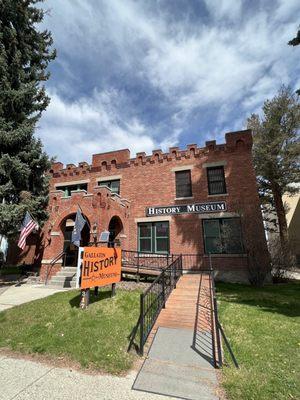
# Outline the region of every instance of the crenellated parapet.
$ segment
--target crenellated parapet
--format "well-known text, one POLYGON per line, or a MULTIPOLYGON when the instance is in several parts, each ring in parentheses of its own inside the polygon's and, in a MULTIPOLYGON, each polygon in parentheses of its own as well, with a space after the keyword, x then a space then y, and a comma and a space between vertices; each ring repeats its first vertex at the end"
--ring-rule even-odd
POLYGON ((94 154, 92 157, 92 163, 91 167, 94 168, 100 167, 104 169, 107 169, 108 167, 112 168, 116 166, 117 165, 123 164, 128 162, 130 158, 130 151, 127 149, 122 149, 122 150, 107 152, 106 153, 94 154))
POLYGON ((87 162, 83 161, 84 162, 79 162, 78 166, 72 163, 68 164, 64 167, 64 163, 58 162, 53 163, 49 172, 53 177, 69 176, 71 177, 84 178, 90 171, 90 166, 87 162))
POLYGON ((225 133, 225 143, 221 144, 217 144, 215 140, 206 141, 205 147, 199 147, 195 144, 188 144, 186 149, 182 150, 178 147, 170 147, 168 152, 165 153, 160 149, 153 150, 151 155, 148 155, 144 152, 138 152, 134 158, 130 158, 130 151, 126 149, 97 154, 92 155, 92 165, 85 162, 80 162, 77 167, 73 164, 68 164, 65 166, 60 162, 53 163, 50 173, 55 177, 74 176, 80 179, 85 177, 91 172, 101 172, 117 170, 124 168, 163 163, 187 159, 206 157, 214 154, 219 155, 223 152, 230 152, 251 151, 253 142, 251 130, 242 130, 244 131, 231 132, 225 133))
POLYGON ((90 193, 85 190, 77 190, 71 191, 71 196, 66 196, 64 191, 60 190, 54 190, 50 191, 50 197, 49 202, 52 206, 51 211, 58 211, 58 207, 61 203, 65 207, 69 207, 75 204, 85 204, 85 202, 91 203, 92 207, 95 208, 99 207, 101 208, 105 208, 107 204, 111 201, 118 204, 122 207, 129 208, 130 204, 130 200, 124 199, 119 195, 115 193, 109 188, 105 186, 95 186, 90 193))

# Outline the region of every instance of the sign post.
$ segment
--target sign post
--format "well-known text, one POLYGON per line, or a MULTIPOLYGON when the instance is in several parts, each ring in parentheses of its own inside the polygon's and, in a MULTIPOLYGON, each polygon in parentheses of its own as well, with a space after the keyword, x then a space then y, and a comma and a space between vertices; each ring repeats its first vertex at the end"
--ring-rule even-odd
POLYGON ((90 294, 90 290, 89 288, 81 291, 81 295, 80 308, 83 309, 87 308, 89 304, 90 294))
POLYGON ((116 294, 116 283, 113 283, 112 286, 111 297, 114 297, 116 294))

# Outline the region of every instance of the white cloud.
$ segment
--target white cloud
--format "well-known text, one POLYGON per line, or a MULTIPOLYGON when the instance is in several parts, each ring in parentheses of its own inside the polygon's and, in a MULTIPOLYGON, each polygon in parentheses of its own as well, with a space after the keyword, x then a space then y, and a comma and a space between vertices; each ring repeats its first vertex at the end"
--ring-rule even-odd
POLYGON ((92 154, 127 148, 131 151, 131 156, 135 157, 135 153, 142 151, 152 155, 152 149, 160 148, 164 151, 168 151, 169 146, 173 146, 178 142, 179 130, 166 137, 162 134, 158 135, 156 140, 150 135, 152 127, 146 127, 138 118, 128 118, 126 107, 126 97, 115 89, 100 92, 94 90, 92 97, 82 97, 72 102, 65 101, 57 92, 50 92, 51 102, 38 128, 38 134, 50 154, 57 157, 57 160, 67 163, 73 163, 83 161, 90 162, 92 154))
POLYGON ((51 154, 55 154, 59 160, 66 162, 90 161, 92 154, 124 148, 129 148, 135 156, 134 152, 145 151, 151 152, 156 144, 151 138, 145 134, 145 127, 136 119, 120 121, 121 111, 117 111, 110 103, 111 98, 117 95, 114 91, 111 93, 107 92, 99 93, 95 91, 92 98, 81 98, 74 102, 69 103, 65 101, 56 93, 50 93, 51 101, 47 112, 41 123, 39 131, 39 135, 48 150, 51 154))
POLYGON ((240 0, 220 0, 216 1, 208 0, 204 0, 205 3, 212 17, 217 20, 228 18, 232 20, 235 20, 241 16, 242 6, 242 1, 240 0))
MULTIPOLYGON (((275 10, 275 19, 278 21, 285 22, 289 20, 291 16, 295 14, 298 18, 299 16, 299 11, 300 7, 299 4, 299 0, 278 0, 278 6, 275 10)), ((295 26, 295 32, 296 34, 296 30, 297 26, 295 26)), ((298 23, 299 25, 299 20, 298 23)))
MULTIPOLYGON (((174 99, 181 108, 191 112, 197 107, 213 103, 221 103, 226 102, 232 104, 248 95, 250 91, 258 96, 260 89, 260 85, 254 86, 263 77, 273 81, 273 94, 282 83, 287 83, 291 74, 291 68, 296 60, 290 49, 286 44, 291 33, 291 29, 294 24, 287 24, 276 26, 268 17, 267 13, 262 12, 239 27, 235 25, 224 30, 224 26, 220 26, 216 23, 199 32, 197 36, 185 35, 180 31, 177 36, 171 38, 161 37, 159 45, 150 49, 144 60, 144 65, 151 83, 162 91, 170 100, 174 99)), ((264 92, 259 96, 263 101, 264 92)))
POLYGON ((210 17, 208 21, 191 24, 187 15, 181 10, 182 18, 171 18, 173 10, 161 10, 159 1, 153 9, 145 1, 117 0, 108 1, 50 0, 46 6, 52 8, 51 17, 46 19, 45 24, 52 30, 58 53, 58 60, 67 80, 56 85, 55 81, 50 83, 53 88, 52 102, 41 122, 40 134, 49 150, 65 160, 89 158, 92 153, 126 147, 134 151, 149 151, 153 148, 175 145, 183 139, 190 120, 198 113, 199 128, 197 132, 201 130, 202 113, 211 107, 217 110, 215 120, 211 122, 214 131, 239 129, 246 117, 258 110, 265 98, 273 96, 282 83, 295 85, 295 76, 300 74, 298 59, 300 49, 294 49, 286 44, 296 34, 300 4, 297 0, 282 0, 272 3, 272 13, 262 4, 244 15, 243 2, 239 0, 205 1, 210 17), (133 103, 122 79, 144 86, 143 91, 156 91, 158 99, 157 104, 151 104, 151 111, 158 114, 164 108, 164 121, 149 122, 148 110, 144 104, 142 93, 140 104, 133 103), (71 59, 80 64, 82 70, 93 67, 94 76, 75 75, 71 59), (77 86, 85 87, 85 79, 93 81, 95 90, 83 96, 79 91, 76 98, 77 86), (74 99, 68 102, 64 97, 69 91, 74 99), (114 84, 107 83, 112 75, 114 84), (72 149, 67 147, 72 138, 72 149), (68 148, 68 154, 64 153, 64 148, 68 148))

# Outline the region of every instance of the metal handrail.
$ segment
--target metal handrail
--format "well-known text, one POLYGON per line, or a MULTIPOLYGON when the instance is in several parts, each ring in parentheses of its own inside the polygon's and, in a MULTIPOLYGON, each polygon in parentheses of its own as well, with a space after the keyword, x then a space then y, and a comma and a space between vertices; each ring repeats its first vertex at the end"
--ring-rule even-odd
MULTIPOLYGON (((221 335, 223 338, 226 346, 228 350, 234 364, 236 368, 239 368, 239 365, 228 340, 223 329, 219 320, 218 313, 218 308, 216 294, 214 276, 214 271, 212 267, 210 272, 211 280, 211 293, 212 301, 211 301, 214 319, 212 322, 212 326, 214 327, 213 342, 217 341, 216 342, 217 346, 217 357, 214 350, 214 362, 215 366, 222 367, 223 363, 222 346, 221 335)), ((214 343, 212 348, 216 349, 215 348, 214 343)))
POLYGON ((164 308, 168 298, 173 289, 176 288, 177 281, 182 274, 182 258, 180 255, 176 260, 172 261, 168 266, 164 268, 160 274, 144 292, 140 296, 140 313, 138 321, 129 337, 130 342, 128 348, 129 352, 134 342, 135 337, 140 327, 140 338, 139 351, 142 356, 143 354, 144 346, 151 331, 162 308, 164 308))
POLYGON ((66 255, 66 252, 64 251, 62 251, 59 253, 51 260, 50 265, 50 271, 49 268, 49 264, 47 267, 47 273, 45 281, 45 285, 47 284, 50 272, 51 272, 53 266, 56 262, 59 259, 65 255, 66 255))
POLYGON ((209 281, 210 299, 211 325, 211 330, 212 336, 211 334, 212 344, 212 349, 214 365, 215 369, 217 366, 216 347, 216 343, 215 338, 216 340, 216 335, 218 335, 216 326, 215 321, 216 321, 215 316, 214 304, 213 300, 212 289, 213 284, 212 283, 213 278, 212 273, 212 269, 209 274, 209 281))
POLYGON ((167 254, 147 253, 129 250, 122 250, 122 266, 124 267, 133 268, 138 276, 140 272, 147 270, 156 271, 162 271, 162 269, 168 266, 169 262, 172 257, 167 254))
POLYGON ((164 262, 169 266, 169 260, 177 258, 182 255, 182 260, 183 270, 199 272, 204 271, 210 271, 210 259, 223 259, 225 256, 227 261, 230 257, 235 259, 238 257, 245 258, 244 254, 237 255, 235 254, 216 254, 192 253, 182 253, 180 254, 176 253, 164 254, 147 252, 143 252, 131 250, 123 250, 123 254, 122 258, 124 263, 129 267, 137 268, 135 270, 151 269, 162 270, 164 262), (153 265, 157 260, 160 264, 155 267, 151 264, 151 260, 153 265))
POLYGON ((143 295, 147 295, 147 294, 155 284, 155 283, 159 281, 160 275, 161 275, 167 270, 172 268, 173 264, 176 264, 180 258, 182 256, 180 256, 174 261, 172 261, 172 263, 163 269, 161 274, 156 278, 155 279, 152 283, 145 291, 143 294, 143 295))
POLYGON ((135 253, 145 257, 150 256, 157 256, 159 258, 170 258, 170 254, 166 253, 162 253, 148 252, 133 250, 128 250, 124 249, 123 252, 131 253, 135 253))
MULTIPOLYGON (((166 267, 161 272, 152 283, 140 296, 140 314, 137 322, 128 338, 130 342, 127 351, 129 352, 133 344, 138 331, 140 330, 140 336, 139 351, 142 356, 143 354, 144 346, 151 331, 162 308, 164 308, 169 295, 176 286, 177 281, 183 272, 182 263, 182 255, 180 255, 166 267), (155 301, 150 302, 150 304, 146 304, 145 301, 146 296, 152 293, 154 294, 155 301), (176 264, 179 264, 179 275, 172 277, 172 267, 176 266, 176 264), (167 285, 167 289, 172 289, 166 291, 166 274, 170 271, 169 281, 167 285), (144 331, 144 323, 145 315, 148 323, 147 332, 144 331), (154 303, 156 307, 150 317, 147 315, 151 310, 154 303), (156 286, 160 288, 160 292, 151 291, 156 286)), ((236 368, 240 368, 231 348, 230 344, 220 323, 218 315, 218 309, 215 286, 214 272, 209 254, 209 269, 202 269, 202 272, 208 273, 209 277, 210 300, 211 320, 213 358, 215 367, 222 367, 223 361, 222 346, 221 335, 236 368)), ((172 254, 172 259, 175 257, 172 254)))

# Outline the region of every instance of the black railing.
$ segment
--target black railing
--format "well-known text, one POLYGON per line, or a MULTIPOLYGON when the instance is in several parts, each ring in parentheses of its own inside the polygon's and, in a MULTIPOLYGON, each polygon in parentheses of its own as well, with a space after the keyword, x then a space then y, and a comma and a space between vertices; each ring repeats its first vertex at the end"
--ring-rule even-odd
POLYGON ((183 270, 186 271, 194 271, 205 270, 209 268, 209 266, 207 258, 205 258, 203 254, 197 253, 193 254, 182 254, 182 260, 183 270))
MULTIPOLYGON (((137 274, 142 273, 146 274, 147 270, 152 271, 160 271, 181 255, 182 257, 182 265, 183 271, 192 272, 198 272, 210 270, 211 268, 210 256, 208 254, 198 253, 168 254, 147 253, 135 251, 123 250, 122 253, 122 265, 126 270, 126 268, 137 274)), ((237 258, 244 258, 245 255, 214 254, 212 254, 211 259, 214 260, 226 260, 227 263, 230 260, 237 260, 237 258)))
MULTIPOLYGON (((184 255, 180 255, 175 259, 173 254, 173 260, 170 265, 163 269, 159 276, 153 282, 144 293, 140 294, 140 315, 137 323, 129 337, 130 340, 128 350, 129 352, 133 344, 142 356, 144 352, 144 346, 161 310, 165 307, 166 302, 173 289, 176 288, 176 284, 183 272, 183 259, 184 255), (139 346, 135 345, 134 341, 139 331, 139 346)), ((193 345, 196 349, 196 341, 201 340, 196 336, 200 336, 199 332, 205 331, 206 327, 201 325, 207 317, 211 327, 211 350, 213 365, 216 367, 222 367, 223 363, 222 342, 222 337, 234 364, 238 368, 240 368, 232 350, 229 342, 219 321, 215 286, 214 273, 211 257, 208 257, 207 264, 208 267, 202 268, 197 305, 196 319, 193 345), (203 276, 207 276, 209 283, 207 287, 201 295, 201 284, 203 276), (210 315, 205 317, 204 312, 210 315), (200 295, 202 296, 200 302, 200 295)), ((204 338, 207 347, 207 338, 204 338)))
POLYGON ((50 274, 54 264, 60 259, 62 259, 62 264, 63 266, 65 262, 64 261, 66 256, 66 252, 64 251, 62 251, 59 253, 51 260, 50 265, 47 266, 47 272, 45 280, 45 285, 47 285, 49 277, 50 274))
POLYGON ((125 269, 132 270, 137 274, 148 271, 161 271, 169 265, 176 257, 171 255, 166 254, 148 253, 133 251, 126 250, 122 250, 122 267, 125 269))
MULTIPOLYGON (((222 254, 212 254, 212 255, 200 253, 190 253, 188 254, 182 253, 182 262, 184 271, 193 272, 198 272, 210 270, 214 261, 218 260, 218 263, 220 263, 220 260, 228 262, 233 261, 237 262, 237 259, 246 259, 244 254, 240 255, 222 254)), ((174 254, 173 257, 176 257, 180 254, 174 254)))
POLYGON ((221 346, 220 337, 217 321, 217 303, 213 294, 214 278, 214 274, 212 269, 208 274, 209 282, 209 293, 210 291, 209 300, 210 313, 211 333, 212 348, 214 367, 216 368, 222 365, 222 350, 221 346))
POLYGON ((217 303, 215 285, 213 268, 210 272, 211 296, 211 306, 213 319, 212 322, 212 331, 213 335, 212 336, 214 353, 213 355, 214 359, 214 363, 216 367, 222 367, 223 363, 222 344, 221 337, 222 337, 230 355, 233 362, 236 368, 239 368, 239 366, 232 349, 219 320, 218 313, 218 307, 217 303))
POLYGON ((164 268, 160 274, 147 289, 145 292, 140 295, 140 314, 138 322, 129 338, 130 340, 128 351, 130 350, 134 342, 136 336, 139 330, 139 351, 142 356, 144 352, 144 346, 150 333, 161 310, 164 306, 171 292, 176 286, 177 282, 182 274, 182 257, 178 256, 171 264, 164 268))

